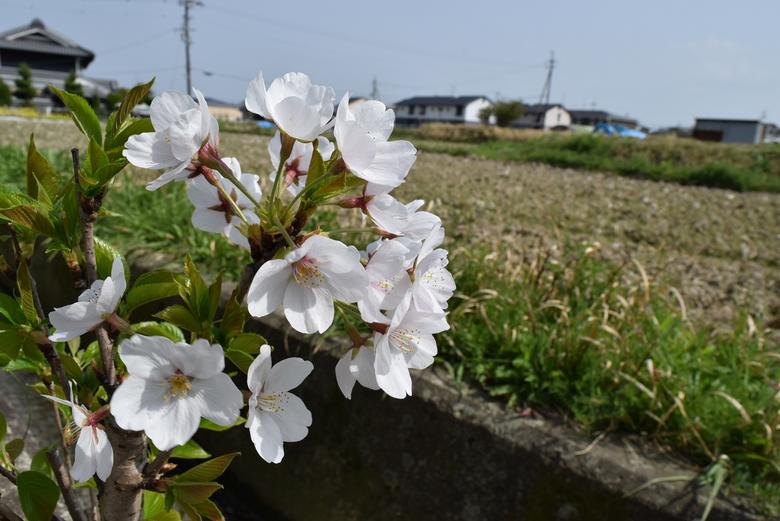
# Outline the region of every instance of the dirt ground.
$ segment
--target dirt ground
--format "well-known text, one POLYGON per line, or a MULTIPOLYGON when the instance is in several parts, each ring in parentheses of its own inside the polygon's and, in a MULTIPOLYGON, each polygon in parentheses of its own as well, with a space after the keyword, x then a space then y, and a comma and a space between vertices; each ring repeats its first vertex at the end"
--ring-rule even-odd
MULTIPOLYGON (((396 191, 400 198, 426 198, 429 209, 440 215, 445 222, 451 247, 479 245, 502 245, 526 254, 537 248, 563 244, 568 240, 599 242, 608 256, 620 262, 634 256, 651 276, 679 289, 693 318, 727 328, 741 309, 780 329, 780 194, 745 193, 629 179, 607 174, 584 172, 541 165, 500 162, 421 152, 407 182, 396 191)), ((0 122, 0 143, 25 144, 34 131, 39 148, 67 148, 84 144, 71 122, 0 122)), ((222 135, 223 154, 240 156, 244 170, 263 174, 271 169, 265 148, 268 138, 241 134, 222 135)))

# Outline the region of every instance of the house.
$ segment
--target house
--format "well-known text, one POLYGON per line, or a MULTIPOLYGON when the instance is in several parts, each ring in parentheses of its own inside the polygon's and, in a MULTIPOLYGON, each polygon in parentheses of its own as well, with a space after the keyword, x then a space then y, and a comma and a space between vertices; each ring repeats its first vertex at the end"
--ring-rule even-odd
POLYGON ((49 109, 54 105, 54 100, 45 89, 50 83, 60 88, 64 87, 65 81, 70 73, 75 73, 78 81, 82 86, 86 98, 97 96, 102 98, 118 88, 118 82, 111 80, 89 78, 82 75, 83 70, 95 59, 94 53, 82 47, 75 42, 47 27, 41 20, 36 18, 29 24, 0 33, 0 78, 13 89, 13 83, 18 77, 18 66, 24 62, 31 67, 33 86, 39 93, 33 103, 40 108, 49 109))
POLYGON ((244 114, 239 103, 231 103, 212 98, 207 97, 205 98, 210 112, 218 121, 239 121, 244 118, 244 114))
POLYGON ((485 96, 473 95, 471 96, 424 96, 408 98, 398 102, 394 106, 396 118, 396 123, 400 126, 418 126, 423 123, 436 122, 459 124, 481 124, 480 113, 484 108, 490 107, 493 103, 485 96))
POLYGON ((698 140, 728 143, 741 143, 754 144, 774 142, 780 141, 780 130, 776 125, 758 120, 735 119, 696 118, 692 136, 698 140))
POLYGON ((585 109, 581 110, 570 110, 572 125, 588 127, 594 127, 600 124, 615 125, 637 130, 640 126, 638 121, 632 118, 625 116, 619 116, 603 110, 597 110, 585 109))
POLYGON ((531 128, 547 130, 565 130, 570 128, 571 124, 571 115, 561 104, 533 104, 525 107, 525 111, 523 115, 512 123, 512 126, 518 128, 531 128))

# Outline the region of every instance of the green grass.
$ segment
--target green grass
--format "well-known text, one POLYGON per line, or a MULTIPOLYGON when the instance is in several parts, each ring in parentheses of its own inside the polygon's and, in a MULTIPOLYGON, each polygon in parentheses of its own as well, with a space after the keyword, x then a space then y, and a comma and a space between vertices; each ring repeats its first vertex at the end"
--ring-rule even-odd
MULTIPOLYGON (((525 405, 566 415, 590 432, 619 431, 639 434, 685 456, 703 468, 725 453, 733 463, 730 482, 734 488, 757 497, 767 511, 780 512, 780 404, 775 396, 780 378, 779 350, 744 318, 727 334, 685 321, 683 308, 662 288, 642 283, 642 276, 625 277, 629 271, 640 272, 638 266, 615 266, 584 246, 575 246, 555 255, 523 258, 507 253, 458 248, 457 243, 450 254, 458 291, 450 306, 451 330, 440 337, 441 359, 457 377, 473 382, 511 405, 525 405)), ((223 271, 229 276, 237 276, 249 256, 218 236, 195 230, 189 223, 192 210, 181 183, 173 183, 151 195, 129 172, 118 176, 104 206, 106 213, 98 224, 97 235, 125 252, 164 251, 175 264, 188 252, 205 272, 223 271)), ((0 147, 0 183, 23 188, 25 156, 19 147, 0 147)), ((609 145, 584 140, 572 145, 571 154, 609 145)), ((70 167, 66 154, 47 153, 54 164, 65 173, 70 167)), ((335 213, 327 212, 322 219, 335 220, 335 213)))
POLYGON ((507 161, 534 162, 568 168, 610 172, 629 177, 742 191, 780 192, 780 145, 727 145, 696 142, 692 140, 668 139, 650 139, 646 141, 594 135, 549 135, 518 141, 496 140, 476 143, 438 142, 415 139, 413 132, 408 136, 421 150, 426 151, 507 161))
POLYGON ((732 462, 731 484, 737 489, 760 498, 767 511, 780 512, 780 405, 776 397, 780 371, 778 349, 744 318, 727 334, 687 323, 677 301, 666 297, 661 287, 630 283, 622 276, 636 265, 617 267, 582 247, 573 247, 554 257, 541 256, 528 260, 495 253, 483 254, 460 250, 451 253, 451 266, 459 287, 450 309, 450 329, 440 342, 442 359, 456 376, 479 384, 492 395, 506 399, 510 404, 557 411, 572 418, 590 432, 615 431, 641 434, 705 467, 725 453, 732 462))

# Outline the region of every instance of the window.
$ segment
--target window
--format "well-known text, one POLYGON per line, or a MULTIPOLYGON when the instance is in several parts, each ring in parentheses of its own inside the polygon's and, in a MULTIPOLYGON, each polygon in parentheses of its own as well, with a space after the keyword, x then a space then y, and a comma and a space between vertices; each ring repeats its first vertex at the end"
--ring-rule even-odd
POLYGON ((426 106, 420 106, 420 112, 419 110, 420 115, 425 115, 426 111, 426 106))
POLYGON ((410 105, 408 108, 408 113, 411 115, 413 115, 415 111, 415 107, 414 105, 410 105))
POLYGON ((461 105, 457 106, 456 107, 456 116, 463 116, 463 111, 464 107, 461 105))

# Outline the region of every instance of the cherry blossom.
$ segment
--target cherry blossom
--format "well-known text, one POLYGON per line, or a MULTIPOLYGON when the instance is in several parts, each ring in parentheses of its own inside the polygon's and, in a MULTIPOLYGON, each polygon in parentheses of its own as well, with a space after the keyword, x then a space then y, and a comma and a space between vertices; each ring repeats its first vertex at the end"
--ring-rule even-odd
POLYGON ((313 84, 308 76, 302 73, 288 73, 272 81, 267 89, 261 71, 247 89, 245 103, 247 110, 274 122, 285 134, 297 140, 307 142, 313 141, 322 133, 331 127, 335 100, 335 94, 332 88, 313 84))
POLYGON ((113 466, 113 451, 107 436, 103 428, 99 423, 103 415, 99 413, 92 413, 75 401, 69 401, 49 395, 42 395, 43 397, 71 408, 74 430, 78 432, 78 437, 76 443, 74 464, 71 468, 71 477, 78 482, 88 481, 95 473, 101 481, 105 481, 110 474, 113 466))
MULTIPOLYGON (((296 195, 304 188, 314 149, 313 143, 296 141, 287 160, 282 171, 284 184, 292 195, 296 195)), ((276 170, 278 170, 281 157, 281 137, 278 131, 268 143, 268 150, 274 171, 270 175, 271 181, 275 180, 276 170)), ((335 149, 335 145, 322 136, 317 137, 317 149, 323 160, 328 161, 335 149)))
POLYGON ((409 279, 405 271, 406 257, 409 249, 398 241, 384 241, 381 245, 374 251, 366 265, 365 269, 369 284, 364 298, 357 302, 362 318, 367 322, 382 322, 385 318, 379 310, 393 309, 384 303, 389 294, 398 292, 393 290, 400 280, 409 279))
MULTIPOLYGON (((222 194, 212 182, 220 183, 251 225, 261 222, 259 218, 254 212, 254 203, 240 190, 233 186, 223 177, 213 170, 208 176, 199 176, 187 181, 187 193, 188 197, 195 208, 191 220, 194 227, 207 232, 221 233, 232 242, 244 248, 249 249, 249 243, 247 239, 240 231, 240 226, 243 222, 235 212, 234 207, 222 194)), ((243 187, 258 201, 262 195, 259 181, 259 176, 248 173, 242 173, 240 165, 237 159, 232 157, 227 157, 222 159, 243 187)))
POLYGON ((370 100, 362 103, 353 110, 349 105, 349 95, 345 94, 338 106, 334 131, 339 151, 346 165, 354 175, 364 180, 391 188, 396 187, 403 182, 416 158, 416 148, 407 141, 387 141, 394 126, 394 112, 378 101, 370 100))
POLYGON ((360 262, 360 253, 353 247, 349 247, 338 241, 319 235, 314 235, 305 240, 302 245, 287 254, 284 258, 271 260, 262 265, 254 276, 247 294, 248 311, 252 316, 262 317, 272 313, 278 306, 283 306, 286 318, 293 328, 302 333, 325 332, 332 323, 334 315, 334 299, 349 303, 356 302, 364 297, 368 281, 365 271, 360 262))
POLYGON ((390 396, 399 399, 411 394, 412 387, 409 369, 425 369, 433 363, 433 358, 437 353, 437 346, 433 334, 447 330, 449 327, 443 314, 435 314, 420 312, 411 305, 411 296, 409 293, 395 310, 389 323, 383 326, 376 324, 375 328, 384 330, 375 334, 374 341, 376 356, 374 365, 377 382, 381 389, 390 396))
POLYGON ((96 280, 90 288, 81 293, 75 303, 54 309, 49 315, 49 321, 57 330, 49 336, 50 341, 58 342, 67 341, 80 336, 95 328, 114 313, 126 289, 123 264, 120 257, 116 256, 113 261, 111 275, 104 280, 96 280))
POLYGON ((300 385, 313 369, 313 364, 298 357, 290 357, 272 365, 271 358, 271 346, 263 345, 258 356, 248 368, 247 383, 252 395, 249 401, 248 414, 246 425, 258 454, 268 463, 280 463, 284 455, 283 442, 296 442, 302 440, 308 434, 308 428, 312 423, 312 415, 300 398, 289 391, 300 385))
POLYGON ((380 389, 376 376, 374 367, 375 361, 375 349, 369 345, 361 345, 361 346, 349 349, 339 360, 335 368, 335 372, 338 386, 342 393, 347 399, 351 399, 352 390, 356 382, 362 386, 369 389, 376 390, 380 389))
POLYGON ((166 170, 161 176, 146 185, 148 190, 155 190, 173 180, 184 180, 192 174, 190 167, 203 146, 208 145, 216 149, 218 145, 218 124, 215 118, 209 113, 207 104, 200 91, 196 90, 197 104, 189 95, 178 92, 165 92, 154 98, 150 108, 150 116, 154 131, 131 136, 126 143, 123 153, 130 163, 141 168, 166 170))
POLYGON ((168 450, 185 443, 195 434, 202 416, 223 427, 235 424, 243 403, 242 393, 224 372, 224 357, 222 348, 217 344, 211 345, 206 339, 199 339, 190 345, 183 342, 174 343, 166 337, 135 335, 120 344, 119 355, 126 367, 129 375, 116 390, 111 400, 111 411, 118 425, 124 429, 138 431, 143 430, 159 450, 168 450))

